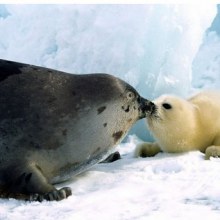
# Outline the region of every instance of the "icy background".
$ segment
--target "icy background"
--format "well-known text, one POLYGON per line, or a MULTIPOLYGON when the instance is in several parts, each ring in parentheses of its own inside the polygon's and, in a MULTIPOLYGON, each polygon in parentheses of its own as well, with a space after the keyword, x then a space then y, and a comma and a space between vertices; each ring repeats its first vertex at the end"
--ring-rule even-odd
MULTIPOLYGON (((199 49, 202 44, 205 32, 210 26, 216 14, 216 5, 197 5, 188 5, 9 5, 0 7, 0 57, 6 59, 38 65, 74 73, 110 73, 123 79, 134 86, 142 96, 152 99, 164 93, 175 93, 186 97, 192 90, 192 77, 196 82, 193 87, 202 87, 198 82, 210 81, 208 74, 212 74, 212 83, 218 76, 217 71, 207 70, 207 57, 212 57, 211 69, 216 65, 216 54, 206 55, 206 51, 198 54, 199 49), (199 60, 194 72, 192 72, 192 63, 199 54, 205 54, 203 58, 199 60)), ((144 140, 150 139, 149 135, 145 128, 145 123, 142 119, 129 133, 134 133, 144 140)), ((215 44, 219 42, 217 35, 207 36, 208 49, 219 51, 215 44)))
MULTIPOLYGON (((152 99, 164 93, 173 93, 185 97, 203 88, 218 88, 220 84, 220 11, 217 15, 217 5, 205 4, 197 5, 188 5, 0 5, 0 58, 22 62, 56 69, 73 73, 96 73, 101 72, 110 73, 123 79, 134 86, 142 96, 152 99)), ((124 158, 112 164, 108 165, 99 164, 66 184, 72 187, 74 195, 65 201, 60 202, 28 203, 12 200, 0 200, 0 219, 83 219, 109 219, 113 220, 134 219, 192 219, 206 217, 213 220, 220 218, 220 169, 219 160, 204 161, 202 153, 196 152, 180 155, 159 154, 155 158, 143 159, 132 159, 132 151, 139 140, 134 136, 130 136, 125 142, 118 147, 124 158)), ((151 139, 142 120, 130 131, 146 141, 151 139)))

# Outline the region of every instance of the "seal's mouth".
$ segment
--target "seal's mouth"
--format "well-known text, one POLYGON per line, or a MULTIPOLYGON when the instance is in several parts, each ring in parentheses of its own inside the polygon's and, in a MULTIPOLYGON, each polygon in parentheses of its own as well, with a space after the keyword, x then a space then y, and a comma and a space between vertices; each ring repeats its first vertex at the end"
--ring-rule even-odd
POLYGON ((156 111, 156 105, 152 102, 148 100, 141 97, 138 100, 140 108, 139 106, 140 115, 139 118, 142 119, 140 118, 144 118, 149 115, 153 115, 156 111))

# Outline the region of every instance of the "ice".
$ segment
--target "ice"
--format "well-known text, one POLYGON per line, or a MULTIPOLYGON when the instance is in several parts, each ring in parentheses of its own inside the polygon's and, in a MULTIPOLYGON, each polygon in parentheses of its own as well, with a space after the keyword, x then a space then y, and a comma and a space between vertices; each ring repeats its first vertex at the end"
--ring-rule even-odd
POLYGON ((197 51, 202 42, 205 30, 209 27, 216 13, 216 6, 212 5, 199 5, 194 5, 75 5, 8 5, 0 7, 0 14, 2 18, 0 24, 0 32, 1 36, 0 43, 0 53, 1 57, 18 61, 49 67, 74 73, 83 73, 104 72, 111 73, 127 81, 131 84, 143 95, 149 98, 153 98, 164 92, 174 92, 180 94, 185 95, 189 92, 191 85, 191 65, 197 51))
MULTIPOLYGON (((78 74, 103 72, 112 74, 123 79, 135 87, 140 94, 146 98, 152 99, 164 93, 172 93, 185 97, 194 91, 206 88, 219 88, 220 80, 220 41, 219 37, 220 29, 219 21, 220 11, 217 15, 217 6, 212 4, 166 5, 64 5, 0 5, 0 58, 47 67, 78 74)), ((204 155, 197 151, 184 154, 160 154, 151 158, 133 158, 133 151, 137 143, 143 140, 152 140, 142 120, 129 132, 136 135, 129 136, 117 149, 122 153, 122 159, 111 164, 99 164, 69 181, 56 187, 69 185, 73 191, 73 195, 66 200, 55 202, 31 203, 13 200, 0 200, 0 220, 23 219, 75 219, 91 220, 96 219, 126 220, 159 219, 200 219, 207 217, 213 220, 219 220, 220 200, 219 186, 220 164, 219 159, 204 160, 204 155)))
POLYGON ((213 220, 218 220, 220 215, 220 202, 219 197, 220 159, 212 159, 209 161, 204 160, 204 155, 198 151, 182 154, 159 154, 151 158, 132 158, 133 150, 137 141, 136 137, 131 136, 128 143, 121 144, 117 148, 122 154, 122 159, 110 164, 98 164, 88 171, 81 174, 69 181, 56 187, 69 185, 73 191, 73 195, 67 199, 59 202, 31 202, 33 203, 17 201, 13 199, 0 201, 0 219, 8 220, 15 219, 33 219, 42 220, 46 219, 79 220, 93 220, 97 219, 116 220, 162 219, 167 219, 172 220, 179 219, 181 220, 208 217, 213 220))
POLYGON ((199 50, 194 59, 192 67, 192 85, 194 88, 201 89, 219 89, 220 81, 220 47, 220 28, 219 24, 220 18, 220 6, 218 6, 218 13, 214 20, 212 24, 205 35, 204 38, 203 42, 199 49, 199 50))

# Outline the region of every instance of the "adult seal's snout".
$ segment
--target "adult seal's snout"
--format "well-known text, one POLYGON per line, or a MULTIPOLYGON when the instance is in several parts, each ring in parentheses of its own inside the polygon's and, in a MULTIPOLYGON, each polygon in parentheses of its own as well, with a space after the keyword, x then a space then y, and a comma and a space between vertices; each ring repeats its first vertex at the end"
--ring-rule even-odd
POLYGON ((145 117, 146 113, 150 108, 150 102, 142 98, 141 103, 138 97, 140 97, 133 87, 121 80, 111 75, 105 74, 96 74, 78 75, 66 73, 54 70, 10 61, 0 60, 0 184, 0 197, 25 198, 31 200, 60 200, 71 195, 71 189, 67 187, 57 190, 53 184, 64 181, 106 158, 113 147, 123 139, 133 124, 141 117, 145 117))
POLYGON ((140 98, 140 119, 143 118, 144 118, 148 115, 146 114, 152 114, 156 109, 156 107, 154 103, 148 100, 141 97, 140 98))

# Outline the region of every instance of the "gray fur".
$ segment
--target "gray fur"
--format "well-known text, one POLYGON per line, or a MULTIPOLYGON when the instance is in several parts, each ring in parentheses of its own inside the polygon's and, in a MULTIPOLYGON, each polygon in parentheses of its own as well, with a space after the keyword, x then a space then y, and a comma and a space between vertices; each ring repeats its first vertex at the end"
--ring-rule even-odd
POLYGON ((105 74, 98 74, 76 75, 40 67, 3 60, 0 60, 0 197, 26 198, 32 200, 59 200, 65 198, 71 194, 71 190, 67 187, 60 190, 56 190, 53 184, 65 181, 105 158, 113 148, 117 144, 121 141, 131 127, 137 120, 146 116, 146 112, 151 110, 151 102, 140 97, 136 91, 129 85, 123 81, 113 76, 105 74))

